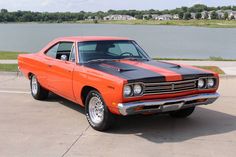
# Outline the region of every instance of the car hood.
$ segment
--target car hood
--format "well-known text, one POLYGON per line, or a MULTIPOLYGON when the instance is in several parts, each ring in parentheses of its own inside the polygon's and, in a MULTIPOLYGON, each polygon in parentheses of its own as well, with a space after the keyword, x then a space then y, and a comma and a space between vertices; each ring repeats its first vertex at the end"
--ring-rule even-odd
POLYGON ((165 62, 159 61, 149 60, 151 61, 135 61, 125 60, 121 60, 119 61, 113 61, 97 62, 93 62, 84 64, 84 66, 103 72, 122 78, 128 81, 129 82, 137 82, 152 83, 170 81, 176 81, 185 80, 196 79, 200 77, 203 77, 214 76, 214 73, 201 69, 185 65, 182 65, 165 62))

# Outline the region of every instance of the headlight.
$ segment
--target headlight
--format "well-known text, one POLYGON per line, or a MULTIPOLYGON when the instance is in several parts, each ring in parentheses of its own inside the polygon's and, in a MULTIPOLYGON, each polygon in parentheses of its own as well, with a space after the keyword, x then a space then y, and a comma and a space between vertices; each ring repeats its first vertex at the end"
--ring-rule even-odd
POLYGON ((135 84, 133 87, 134 96, 135 95, 140 95, 142 93, 143 89, 141 85, 139 84, 135 84))
POLYGON ((215 80, 211 78, 210 77, 207 81, 207 87, 210 88, 214 87, 215 85, 215 80))
POLYGON ((125 97, 131 96, 132 92, 132 89, 130 85, 126 85, 125 87, 124 85, 124 91, 123 92, 125 97))
POLYGON ((205 80, 203 79, 199 79, 198 82, 198 88, 204 88, 205 86, 205 80))

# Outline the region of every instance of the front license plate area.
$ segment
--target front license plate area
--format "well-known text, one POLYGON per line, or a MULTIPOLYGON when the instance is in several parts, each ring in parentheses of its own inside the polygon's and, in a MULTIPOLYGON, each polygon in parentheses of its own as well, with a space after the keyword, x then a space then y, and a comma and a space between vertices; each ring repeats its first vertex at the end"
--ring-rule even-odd
POLYGON ((162 107, 162 111, 165 112, 174 111, 180 109, 183 105, 182 101, 181 103, 177 103, 168 105, 163 105, 162 107))

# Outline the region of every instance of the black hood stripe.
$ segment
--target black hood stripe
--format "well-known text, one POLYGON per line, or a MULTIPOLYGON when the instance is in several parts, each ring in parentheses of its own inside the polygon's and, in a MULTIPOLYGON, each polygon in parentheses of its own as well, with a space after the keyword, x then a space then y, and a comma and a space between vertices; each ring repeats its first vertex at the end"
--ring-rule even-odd
POLYGON ((164 62, 160 61, 156 61, 152 60, 153 61, 148 61, 144 63, 147 64, 163 68, 167 69, 180 74, 182 75, 183 80, 195 79, 200 77, 213 76, 215 75, 211 72, 210 72, 196 68, 193 68, 189 66, 180 65, 172 63, 164 62))
POLYGON ((84 66, 103 72, 116 76, 122 78, 126 80, 130 83, 135 82, 140 82, 149 83, 162 82, 166 81, 165 76, 149 70, 139 67, 123 63, 114 61, 108 61, 104 62, 99 62, 87 63, 83 64, 84 66))

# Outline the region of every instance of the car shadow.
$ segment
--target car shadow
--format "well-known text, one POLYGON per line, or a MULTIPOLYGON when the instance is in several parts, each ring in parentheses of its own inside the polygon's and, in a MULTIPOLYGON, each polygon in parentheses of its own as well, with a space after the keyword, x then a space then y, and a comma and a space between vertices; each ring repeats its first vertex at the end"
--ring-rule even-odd
POLYGON ((135 135, 153 142, 157 143, 174 142, 178 142, 200 137, 212 135, 221 134, 234 131, 236 130, 236 116, 230 115, 225 113, 204 108, 200 107, 197 107, 194 113, 190 117, 182 119, 176 119, 172 118, 166 114, 161 115, 157 115, 143 116, 141 115, 129 117, 121 117, 117 120, 117 124, 113 129, 109 131, 109 133, 116 134, 135 134, 135 135))
MULTIPOLYGON (((197 107, 195 111, 189 118, 181 119, 176 119, 172 118, 166 114, 152 115, 140 115, 124 117, 118 116, 117 117, 114 125, 107 133, 116 135, 133 134, 137 136, 148 140, 152 142, 158 143, 173 142, 178 142, 201 137, 205 136, 221 134, 231 132, 236 130, 236 116, 217 111, 212 110, 201 107, 197 107)), ((65 99, 55 95, 51 95, 48 101, 56 101, 65 106, 84 114, 84 108, 76 104, 65 99)))
POLYGON ((83 114, 85 114, 85 111, 83 107, 79 105, 64 98, 53 93, 50 93, 48 99, 45 101, 52 102, 58 102, 58 103, 74 110, 79 112, 83 114))

